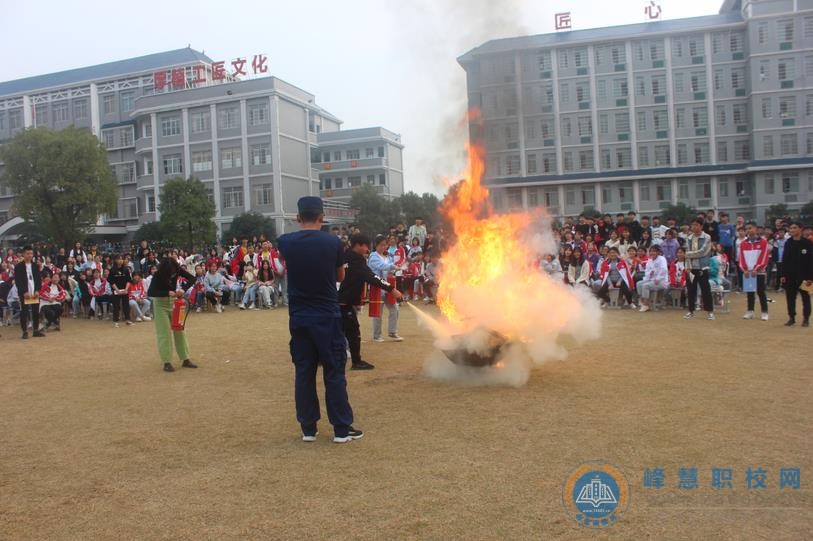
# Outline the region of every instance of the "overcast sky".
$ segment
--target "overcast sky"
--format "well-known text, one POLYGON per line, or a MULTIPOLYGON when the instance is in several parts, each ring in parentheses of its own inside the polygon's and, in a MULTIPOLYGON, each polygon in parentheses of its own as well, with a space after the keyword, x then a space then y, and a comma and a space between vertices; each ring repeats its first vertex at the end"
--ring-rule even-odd
MULTIPOLYGON (((0 19, 0 48, 3 60, 0 80, 9 80, 190 46, 219 61, 261 53, 268 55, 271 73, 316 95, 317 103, 344 121, 344 129, 379 125, 401 134, 404 146, 406 190, 443 192, 442 177, 453 177, 460 167, 463 148, 462 118, 466 102, 464 73, 455 58, 492 38, 554 32, 554 12, 571 11, 573 30, 645 22, 645 0, 389 0, 314 0, 282 1, 146 0, 125 3, 82 0, 2 0, 3 15, 0 19)), ((722 1, 665 0, 659 2, 664 19, 716 14, 722 1)))

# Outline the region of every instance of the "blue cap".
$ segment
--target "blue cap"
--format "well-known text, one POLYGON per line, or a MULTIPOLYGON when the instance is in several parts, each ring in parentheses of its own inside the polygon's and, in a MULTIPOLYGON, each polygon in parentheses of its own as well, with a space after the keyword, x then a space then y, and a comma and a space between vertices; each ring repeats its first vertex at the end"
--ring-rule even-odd
POLYGON ((321 198, 316 196, 305 196, 298 200, 298 212, 314 211, 323 212, 323 203, 321 198))

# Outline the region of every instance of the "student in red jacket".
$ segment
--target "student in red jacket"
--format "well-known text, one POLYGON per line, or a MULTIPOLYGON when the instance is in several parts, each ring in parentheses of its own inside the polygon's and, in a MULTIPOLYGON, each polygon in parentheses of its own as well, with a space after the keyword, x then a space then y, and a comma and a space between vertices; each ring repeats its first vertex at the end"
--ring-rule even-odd
POLYGON ((62 310, 62 304, 66 298, 66 292, 59 284, 58 276, 51 274, 47 274, 43 276, 41 288, 39 292, 40 302, 40 311, 46 322, 46 327, 53 325, 56 331, 60 331, 60 318, 62 310))
POLYGON ((601 286, 596 295, 602 300, 602 307, 610 302, 609 293, 609 287, 618 287, 632 309, 638 308, 632 301, 632 292, 634 285, 634 281, 627 264, 624 260, 619 257, 619 250, 615 247, 611 247, 608 253, 608 259, 603 262, 600 275, 601 286))
MULTIPOLYGON (((770 259, 771 250, 766 239, 759 236, 755 222, 749 222, 746 226, 746 238, 741 242, 738 255, 739 267, 743 274, 743 280, 756 277, 756 293, 760 298, 761 318, 764 322, 768 320, 768 302, 766 292, 766 272, 770 259)), ((742 319, 754 320, 755 292, 749 291, 747 295, 747 311, 742 319)))
POLYGON ((685 249, 681 247, 676 251, 677 257, 669 266, 669 273, 670 287, 676 289, 685 288, 686 283, 685 249))

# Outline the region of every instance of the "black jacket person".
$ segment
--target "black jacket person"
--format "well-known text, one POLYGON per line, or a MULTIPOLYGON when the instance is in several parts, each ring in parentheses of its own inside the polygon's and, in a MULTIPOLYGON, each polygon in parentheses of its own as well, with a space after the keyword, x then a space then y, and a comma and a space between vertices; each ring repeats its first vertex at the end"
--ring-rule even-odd
POLYGON ((797 292, 801 296, 803 308, 803 326, 808 327, 811 313, 811 303, 810 294, 805 290, 799 288, 804 284, 809 284, 813 279, 813 243, 802 236, 802 225, 797 222, 788 226, 791 237, 786 240, 783 252, 783 259, 781 267, 781 279, 785 289, 789 319, 785 325, 790 326, 795 325, 796 307, 796 300, 797 292))
POLYGON ((361 305, 362 290, 365 284, 382 289, 393 294, 400 300, 401 295, 394 286, 381 280, 368 266, 365 255, 369 250, 370 240, 366 235, 357 234, 350 237, 350 247, 345 253, 345 279, 341 283, 338 293, 338 299, 340 307, 344 333, 348 343, 351 355, 352 365, 351 369, 373 369, 373 365, 362 360, 360 351, 361 345, 361 338, 356 306, 361 305))

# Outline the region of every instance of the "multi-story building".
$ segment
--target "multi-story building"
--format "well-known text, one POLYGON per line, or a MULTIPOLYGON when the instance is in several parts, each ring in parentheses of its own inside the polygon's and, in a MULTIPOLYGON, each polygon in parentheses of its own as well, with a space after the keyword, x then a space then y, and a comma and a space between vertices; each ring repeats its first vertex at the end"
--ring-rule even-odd
POLYGON ((321 185, 321 194, 324 198, 341 201, 349 201, 355 188, 365 183, 373 185, 381 196, 390 199, 400 196, 404 191, 402 146, 399 135, 380 127, 318 133, 319 150, 313 154, 314 167, 318 168, 321 185))
POLYGON ((795 209, 813 198, 813 0, 726 0, 717 15, 489 41, 458 58, 466 72, 469 104, 482 110, 482 125, 472 124, 471 137, 486 148, 486 179, 497 209, 545 207, 555 216, 573 216, 588 208, 611 213, 632 210, 650 214, 678 201, 705 210, 726 211, 762 220, 768 206, 783 203, 795 209))
MULTIPOLYGON (((374 145, 375 160, 360 159, 358 170, 374 175, 383 195, 402 193, 401 146, 396 134, 377 128, 340 132, 341 121, 317 105, 314 95, 272 76, 261 76, 243 80, 224 72, 223 65, 192 49, 186 48, 137 58, 0 83, 0 144, 30 126, 60 129, 72 125, 88 129, 103 142, 120 191, 115 213, 101 218, 95 232, 114 238, 130 234, 143 224, 159 218, 161 188, 167 179, 177 176, 195 176, 204 182, 216 207, 216 224, 222 233, 235 215, 252 210, 274 218, 279 233, 295 227, 296 201, 300 196, 320 194, 320 164, 319 136, 326 136, 332 153, 351 152, 350 144, 374 145)), ((12 219, 13 194, 0 184, 0 239, 21 222, 20 218, 12 219)), ((345 201, 332 201, 327 217, 333 221, 352 219, 345 201)))

